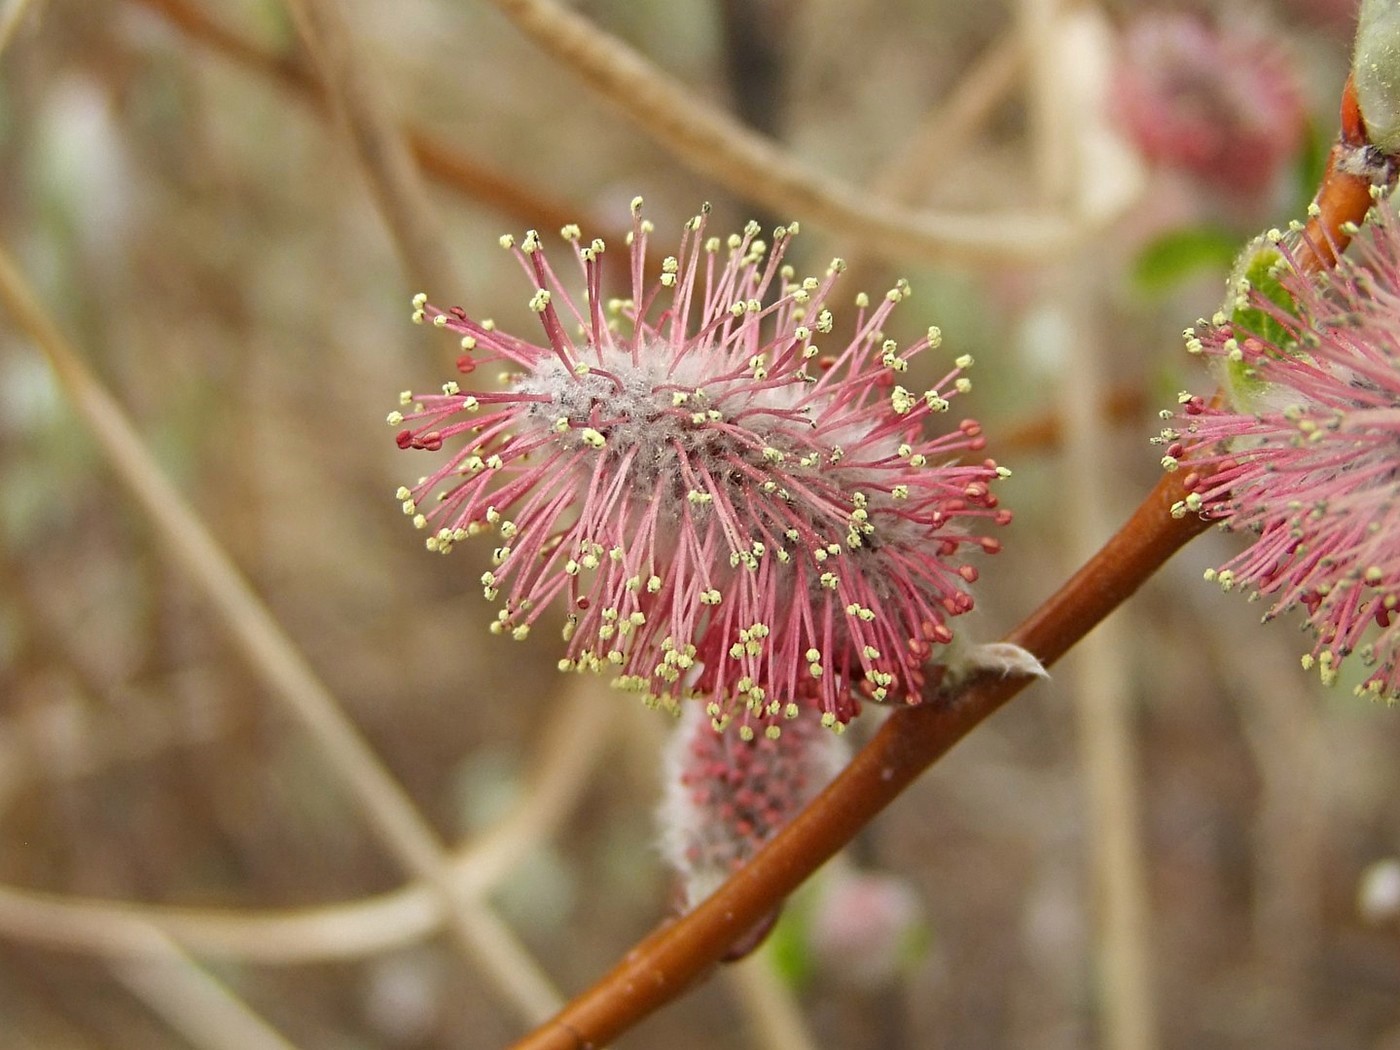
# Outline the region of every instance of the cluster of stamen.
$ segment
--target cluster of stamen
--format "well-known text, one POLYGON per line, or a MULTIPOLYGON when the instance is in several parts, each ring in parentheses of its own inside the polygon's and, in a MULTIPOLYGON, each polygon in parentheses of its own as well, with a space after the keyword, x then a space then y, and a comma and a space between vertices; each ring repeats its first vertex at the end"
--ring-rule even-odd
POLYGON ((1390 202, 1380 204, 1368 235, 1354 245, 1352 257, 1321 278, 1304 276, 1286 237, 1272 236, 1288 268, 1286 284, 1295 301, 1291 311, 1254 295, 1250 304, 1267 312, 1282 337, 1265 339, 1222 314, 1185 332, 1188 351, 1218 360, 1238 392, 1233 406, 1182 393, 1177 411, 1162 413, 1174 423, 1160 434, 1166 470, 1185 470, 1186 497, 1173 508, 1174 515, 1200 514, 1258 534, 1250 548, 1206 576, 1226 590, 1243 589, 1272 601, 1264 620, 1301 608, 1317 640, 1302 662, 1330 684, 1337 680, 1344 660, 1353 653, 1372 671, 1355 689, 1359 694, 1396 699, 1400 691, 1400 551, 1394 539, 1400 520, 1400 235, 1390 202))

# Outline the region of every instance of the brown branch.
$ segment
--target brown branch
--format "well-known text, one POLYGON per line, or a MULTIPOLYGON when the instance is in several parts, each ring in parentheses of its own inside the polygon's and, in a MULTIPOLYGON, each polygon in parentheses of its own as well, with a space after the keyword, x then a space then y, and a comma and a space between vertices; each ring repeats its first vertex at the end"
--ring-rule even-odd
MULTIPOLYGON (((545 1025, 515 1045, 515 1050, 573 1050, 602 1045, 680 994, 715 964, 735 942, 849 841, 923 771, 1030 682, 1023 678, 979 678, 954 695, 930 697, 926 704, 895 713, 835 782, 697 910, 656 930, 628 953, 619 965, 545 1025)), ((1166 475, 1118 533, 1055 594, 1007 637, 1049 666, 1130 595, 1178 549, 1208 526, 1199 516, 1171 517, 1170 507, 1185 496, 1180 472, 1166 475)))
POLYGON ((1315 199, 1316 209, 1310 216, 1305 228, 1303 252, 1299 263, 1307 270, 1320 270, 1332 267, 1351 240, 1351 225, 1362 221, 1372 205, 1372 174, 1364 170, 1353 170, 1346 162, 1360 155, 1368 148, 1368 139, 1352 81, 1349 76, 1343 91, 1340 116, 1341 132, 1339 140, 1330 151, 1321 186, 1315 199))

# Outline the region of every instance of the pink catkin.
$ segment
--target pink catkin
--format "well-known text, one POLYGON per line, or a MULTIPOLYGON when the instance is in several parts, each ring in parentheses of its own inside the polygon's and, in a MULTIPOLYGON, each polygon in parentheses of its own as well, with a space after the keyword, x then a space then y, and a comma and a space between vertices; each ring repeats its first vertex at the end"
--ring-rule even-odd
POLYGON ((565 605, 566 670, 617 669, 617 684, 665 707, 702 696, 714 721, 771 732, 805 706, 817 709, 826 725, 844 725, 859 710, 859 697, 916 703, 932 648, 952 640, 948 620, 969 610, 976 570, 961 559, 967 549, 996 552, 999 542, 975 531, 1010 520, 988 486, 1006 471, 976 456, 985 446, 980 426, 969 419, 934 437, 924 425, 968 388, 963 357, 930 390, 916 394, 899 385, 909 360, 940 340, 937 330, 902 348, 881 331, 894 305, 910 293, 904 281, 873 305, 859 296, 854 338, 825 353, 817 344, 833 340, 829 297, 842 265, 838 260, 819 278, 799 279, 781 260, 796 227, 778 228, 770 250, 754 223, 725 242, 705 236, 705 214, 686 223, 677 255, 664 259, 657 282, 644 280, 649 224, 634 207, 631 300, 602 303, 602 242, 583 243, 575 227, 565 228, 587 293, 576 302, 553 270, 533 230, 519 246, 503 237, 531 280, 545 338, 541 344, 506 334, 456 308, 443 311, 416 297, 414 316, 461 337, 463 374, 496 362, 509 371, 505 390, 464 392, 455 381, 437 395, 401 394, 402 410, 389 415, 403 449, 456 450, 399 498, 432 549, 445 552, 467 536, 493 530, 499 537, 494 568, 482 578, 487 599, 502 603, 493 630, 523 638, 552 601, 565 605))
POLYGON ((1194 178, 1234 197, 1254 195, 1267 188, 1302 143, 1306 116, 1304 101, 1284 48, 1258 30, 1244 25, 1216 26, 1196 16, 1178 13, 1148 13, 1135 20, 1126 31, 1115 78, 1115 108, 1119 123, 1149 162, 1188 173, 1194 178))
POLYGON ((1299 607, 1317 640, 1303 661, 1332 683, 1343 660, 1354 652, 1372 671, 1357 689, 1359 695, 1400 697, 1400 621, 1394 616, 1400 589, 1400 279, 1400 233, 1395 212, 1388 201, 1375 209, 1367 232, 1335 270, 1311 279, 1300 276, 1286 241, 1281 246, 1287 285, 1296 302, 1296 317, 1273 306, 1267 311, 1289 333, 1276 346, 1223 321, 1187 331, 1188 349, 1245 371, 1248 404, 1228 406, 1183 393, 1176 427, 1163 432, 1167 468, 1187 470, 1188 497, 1173 513, 1197 512, 1221 520, 1228 529, 1255 532, 1253 545, 1209 575, 1228 590, 1240 586, 1272 601, 1265 620, 1299 607))

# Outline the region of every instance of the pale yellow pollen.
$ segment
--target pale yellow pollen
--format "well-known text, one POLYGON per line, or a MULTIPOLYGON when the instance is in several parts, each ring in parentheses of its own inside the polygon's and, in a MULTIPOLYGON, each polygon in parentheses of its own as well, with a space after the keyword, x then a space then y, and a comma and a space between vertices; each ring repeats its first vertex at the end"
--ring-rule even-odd
MULTIPOLYGON (((946 412, 950 407, 950 403, 945 399, 940 396, 936 390, 929 390, 924 393, 923 398, 927 407, 933 412, 938 413, 946 412)), ((958 380, 959 384, 964 380, 958 380)))

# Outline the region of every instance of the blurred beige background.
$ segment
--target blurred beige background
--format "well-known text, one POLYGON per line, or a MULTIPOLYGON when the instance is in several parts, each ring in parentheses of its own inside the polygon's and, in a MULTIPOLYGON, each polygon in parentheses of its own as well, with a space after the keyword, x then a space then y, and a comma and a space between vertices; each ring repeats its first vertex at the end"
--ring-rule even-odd
MULTIPOLYGON (((445 844, 465 844, 503 818, 525 841, 490 878, 489 908, 564 995, 594 979, 671 908, 671 886, 652 843, 661 716, 556 674, 557 635, 542 630, 522 644, 491 637, 477 581, 490 551, 467 544, 446 560, 425 553, 392 493, 423 470, 382 422, 401 391, 451 379, 449 348, 409 322, 409 279, 346 141, 286 81, 308 68, 286 9, 274 0, 35 0, 0 55, 0 235, 61 327, 445 844), (564 787, 539 796, 541 770, 564 787)), ((0 313, 0 887, 0 1049, 253 1045, 212 1004, 304 1048, 498 1047, 525 1030, 520 1010, 455 939, 366 907, 410 882, 316 743, 278 700, 122 486, 23 331, 0 313), (151 929, 156 966, 129 959, 133 916, 151 929), (160 906, 154 913, 41 907, 94 901, 160 906)), ((801 220, 800 260, 855 256, 847 293, 907 275, 917 294, 896 315, 901 339, 938 323, 948 352, 976 357, 975 391, 960 407, 986 422, 994 455, 1015 470, 1001 496, 1017 513, 1002 555, 986 561, 971 631, 988 640, 1008 629, 1065 576, 1103 530, 1079 516, 1085 486, 1098 486, 1102 527, 1120 520, 1156 479, 1155 414, 1181 388, 1210 389, 1179 347, 1179 329, 1215 307, 1220 271, 1147 294, 1128 275, 1153 233, 1209 221, 1244 235, 1297 214, 1307 195, 1292 170, 1246 208, 1169 173, 1146 171, 1128 210, 1083 248, 1044 265, 886 258, 696 173, 529 42, 492 5, 456 0, 340 4, 383 104, 502 181, 430 190, 461 286, 426 290, 529 335, 528 287, 496 237, 573 216, 589 235, 623 226, 630 197, 643 194, 663 247, 702 200, 729 224, 801 220), (1068 407, 1094 417, 1096 398, 1076 395, 1082 352, 1093 357, 1091 388, 1120 394, 1086 455, 1021 429, 1068 407)), ((1151 965, 1143 1028, 1162 1048, 1400 1048, 1400 909, 1384 863, 1400 854, 1400 728, 1395 713, 1321 687, 1297 668, 1305 637, 1199 580, 1239 546, 1231 536, 1205 535, 1119 614, 1111 648, 1137 792, 1138 949, 1151 965)), ((1070 661, 972 736, 858 839, 847 863, 899 875, 923 907, 927 948, 879 988, 855 988, 836 965, 813 958, 793 992, 816 1047, 1150 1047, 1106 1023, 1090 773, 1074 697, 1101 664, 1070 661)), ((783 0, 647 4, 594 0, 574 8, 709 101, 773 136, 804 165, 867 189, 932 126, 934 150, 909 175, 917 203, 981 212, 1030 208, 1046 194, 1036 97, 1014 45, 1001 73, 989 60, 1034 18, 1037 4, 783 0)), ((1215 12, 1258 19, 1291 53, 1321 141, 1330 138, 1348 50, 1346 12, 1278 2, 1215 12)), ((752 998, 715 979, 617 1044, 680 1049, 777 1046, 752 998)), ((1118 28, 1143 8, 1118 2, 1103 13, 1118 28)))

